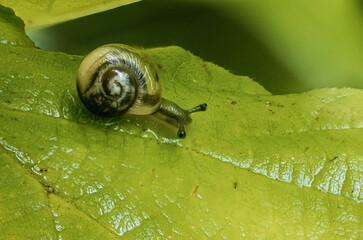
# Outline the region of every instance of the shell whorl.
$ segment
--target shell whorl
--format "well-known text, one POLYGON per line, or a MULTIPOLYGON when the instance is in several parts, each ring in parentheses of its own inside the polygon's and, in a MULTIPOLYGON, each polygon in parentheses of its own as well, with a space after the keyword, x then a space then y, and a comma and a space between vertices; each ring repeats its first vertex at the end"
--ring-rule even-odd
POLYGON ((80 66, 77 77, 77 85, 78 93, 86 107, 93 112, 98 114, 112 116, 126 114, 146 115, 154 112, 160 107, 161 93, 161 89, 157 74, 153 66, 141 52, 130 47, 120 44, 109 44, 96 49, 87 56, 83 61, 80 66))

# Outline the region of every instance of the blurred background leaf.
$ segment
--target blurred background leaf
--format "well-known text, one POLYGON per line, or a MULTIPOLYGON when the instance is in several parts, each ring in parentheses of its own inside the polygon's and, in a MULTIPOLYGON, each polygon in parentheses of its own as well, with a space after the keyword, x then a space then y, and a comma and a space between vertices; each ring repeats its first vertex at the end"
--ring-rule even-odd
POLYGON ((38 30, 29 29, 28 33, 38 46, 45 49, 83 55, 100 45, 115 42, 147 48, 161 46, 178 45, 205 59, 223 67, 235 74, 248 76, 260 83, 269 91, 275 94, 299 92, 325 87, 348 87, 363 88, 363 3, 357 0, 347 1, 342 0, 302 1, 275 0, 257 1, 248 0, 242 1, 188 1, 146 0, 137 3, 38 30))
POLYGON ((46 26, 58 23, 104 11, 139 1, 140 0, 76 0, 78 1, 70 0, 30 0, 25 1, 21 0, 0 0, 0 4, 12 8, 18 16, 20 16, 25 23, 27 28, 30 29, 40 28, 46 26))

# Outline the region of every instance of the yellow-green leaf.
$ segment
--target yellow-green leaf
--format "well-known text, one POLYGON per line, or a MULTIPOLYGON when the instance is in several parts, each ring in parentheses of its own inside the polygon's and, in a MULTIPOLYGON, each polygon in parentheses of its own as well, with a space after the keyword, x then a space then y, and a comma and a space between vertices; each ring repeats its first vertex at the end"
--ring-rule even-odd
MULTIPOLYGON (((175 129, 169 128, 153 120, 140 117, 118 118, 96 117, 87 111, 78 99, 75 83, 76 72, 83 57, 41 50, 29 45, 0 44, 0 239, 18 238, 101 239, 117 238, 144 239, 170 238, 183 239, 236 239, 244 236, 252 239, 333 238, 358 239, 362 233, 363 171, 362 167, 363 145, 363 91, 356 89, 322 89, 300 94, 273 96, 255 82, 245 77, 236 76, 213 64, 204 61, 179 47, 172 47, 143 50, 157 67, 163 88, 163 96, 187 108, 207 101, 208 111, 193 115, 193 122, 187 130, 188 137, 183 140, 175 139, 175 129)), ((5 28, 18 29, 19 21, 9 21, 5 28)), ((4 10, 0 19, 12 17, 11 11, 4 10)), ((1 29, 0 37, 10 40, 12 29, 4 36, 1 29)), ((26 41, 25 33, 21 40, 26 41)))
POLYGON ((66 21, 100 12, 104 11, 139 1, 139 0, 90 0, 81 0, 77 1, 69 0, 51 0, 47 1, 37 0, 26 1, 18 0, 0 0, 0 4, 14 9, 15 13, 23 19, 27 28, 37 28, 66 21))

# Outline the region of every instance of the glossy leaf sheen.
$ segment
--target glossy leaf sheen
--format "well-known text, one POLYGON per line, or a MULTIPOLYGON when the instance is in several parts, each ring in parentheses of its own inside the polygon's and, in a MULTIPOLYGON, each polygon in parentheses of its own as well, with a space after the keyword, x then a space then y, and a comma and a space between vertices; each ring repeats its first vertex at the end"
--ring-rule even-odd
MULTIPOLYGON (((0 193, 0 239, 21 238, 108 239, 122 236, 141 239, 169 238, 186 239, 220 238, 235 239, 244 236, 254 239, 261 238, 359 238, 362 233, 363 210, 362 161, 363 91, 355 89, 322 89, 300 94, 273 96, 256 83, 245 77, 236 76, 213 64, 205 62, 179 47, 173 47, 145 50, 146 54, 158 69, 163 89, 163 96, 187 108, 207 101, 209 107, 206 112, 193 115, 193 122, 187 130, 188 136, 183 140, 174 139, 176 130, 163 125, 155 120, 135 117, 121 118, 104 118, 94 116, 85 109, 78 98, 75 87, 75 75, 83 57, 39 50, 28 44, 0 44, 0 193)), ((22 27, 18 20, 7 22, 8 33, 0 33, 1 39, 9 39, 22 27)), ((13 18, 9 10, 2 8, 0 19, 13 18)), ((25 35, 18 42, 29 42, 25 35)))

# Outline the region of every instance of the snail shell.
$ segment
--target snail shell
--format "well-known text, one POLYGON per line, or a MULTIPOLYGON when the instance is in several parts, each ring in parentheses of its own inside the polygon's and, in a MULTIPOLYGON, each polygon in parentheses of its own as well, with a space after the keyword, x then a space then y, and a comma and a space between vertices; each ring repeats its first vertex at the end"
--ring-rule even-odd
POLYGON ((91 111, 100 115, 113 116, 125 114, 145 115, 150 114, 156 111, 160 108, 161 100, 161 88, 157 73, 152 65, 141 52, 128 46, 120 44, 110 44, 99 47, 86 56, 79 68, 77 78, 77 88, 79 96, 86 107, 91 111))

